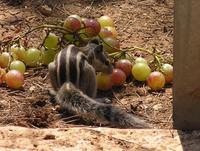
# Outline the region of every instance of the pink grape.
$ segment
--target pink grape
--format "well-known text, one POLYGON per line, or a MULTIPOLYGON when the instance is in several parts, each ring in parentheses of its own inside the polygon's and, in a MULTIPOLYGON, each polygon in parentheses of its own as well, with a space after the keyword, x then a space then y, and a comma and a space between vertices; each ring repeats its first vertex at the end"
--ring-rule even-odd
POLYGON ((5 77, 5 81, 8 87, 13 89, 17 89, 21 88, 24 83, 24 77, 22 73, 20 71, 16 70, 11 70, 7 73, 6 73, 5 77))
POLYGON ((155 71, 153 72, 148 76, 147 80, 147 84, 151 89, 157 91, 155 90, 159 90, 163 88, 165 84, 165 77, 164 76, 161 72, 155 71))

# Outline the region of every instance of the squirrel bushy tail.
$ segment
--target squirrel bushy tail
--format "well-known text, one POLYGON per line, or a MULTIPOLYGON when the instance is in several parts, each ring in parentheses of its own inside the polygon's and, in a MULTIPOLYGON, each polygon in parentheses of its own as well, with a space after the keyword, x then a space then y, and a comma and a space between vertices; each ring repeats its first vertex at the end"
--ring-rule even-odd
POLYGON ((98 102, 84 94, 71 83, 69 82, 65 82, 59 90, 56 96, 56 101, 60 104, 61 108, 63 108, 73 112, 80 115, 88 114, 107 121, 111 123, 111 124, 121 128, 149 128, 150 126, 140 119, 119 109, 118 107, 108 104, 106 104, 98 102))

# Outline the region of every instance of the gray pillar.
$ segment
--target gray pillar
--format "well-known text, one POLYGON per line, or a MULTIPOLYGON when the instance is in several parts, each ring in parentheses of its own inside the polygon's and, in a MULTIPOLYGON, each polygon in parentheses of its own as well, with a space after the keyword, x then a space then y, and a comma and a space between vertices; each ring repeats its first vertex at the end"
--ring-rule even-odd
POLYGON ((174 127, 180 129, 189 129, 191 130, 196 129, 200 129, 200 0, 175 0, 175 26, 174 41, 175 39, 174 46, 174 76, 173 111, 174 127))

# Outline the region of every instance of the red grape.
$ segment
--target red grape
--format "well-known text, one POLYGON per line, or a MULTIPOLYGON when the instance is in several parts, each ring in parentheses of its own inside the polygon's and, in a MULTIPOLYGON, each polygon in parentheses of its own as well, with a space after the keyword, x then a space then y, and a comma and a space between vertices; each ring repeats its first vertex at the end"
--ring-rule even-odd
POLYGON ((113 69, 112 77, 113 85, 114 86, 120 86, 124 84, 126 80, 126 74, 120 69, 113 69))
POLYGON ((130 74, 131 75, 132 64, 129 60, 125 59, 120 59, 122 60, 118 60, 115 64, 115 67, 121 69, 123 72, 124 70, 124 72, 126 75, 127 78, 130 74))
POLYGON ((70 31, 74 32, 80 29, 81 27, 81 21, 79 17, 76 17, 79 15, 75 15, 75 17, 73 14, 72 16, 68 16, 64 22, 64 27, 70 31))

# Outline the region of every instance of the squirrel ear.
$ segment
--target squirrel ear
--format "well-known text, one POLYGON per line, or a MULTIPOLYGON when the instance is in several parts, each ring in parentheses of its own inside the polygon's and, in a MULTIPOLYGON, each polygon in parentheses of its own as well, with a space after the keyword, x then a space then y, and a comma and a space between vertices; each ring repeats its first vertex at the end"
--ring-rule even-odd
POLYGON ((100 40, 96 38, 93 39, 88 42, 91 43, 98 45, 100 44, 100 40))

